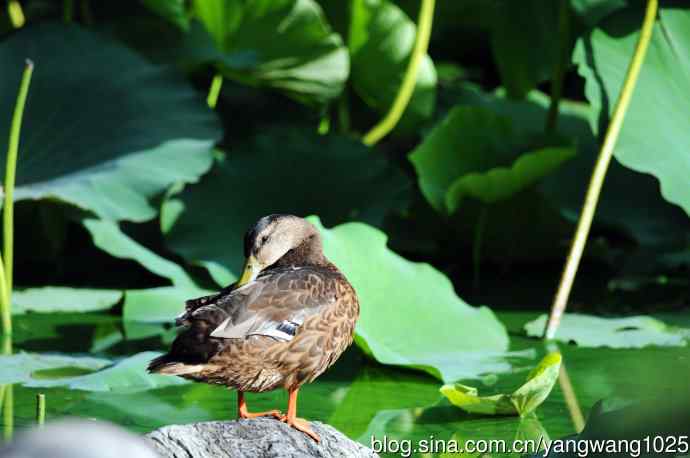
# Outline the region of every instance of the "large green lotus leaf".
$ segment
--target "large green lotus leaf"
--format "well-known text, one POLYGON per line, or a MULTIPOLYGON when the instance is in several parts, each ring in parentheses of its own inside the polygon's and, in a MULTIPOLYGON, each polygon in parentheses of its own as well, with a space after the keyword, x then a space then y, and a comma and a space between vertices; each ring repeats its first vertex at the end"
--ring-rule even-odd
MULTIPOLYGON (((623 231, 642 244, 668 245, 682 241, 690 229, 690 221, 679 207, 665 201, 660 195, 658 183, 651 175, 636 172, 623 166, 614 158, 611 163, 599 202, 595 224, 615 228, 623 231)), ((583 202, 585 191, 598 153, 599 145, 588 122, 592 111, 588 105, 566 99, 561 101, 558 132, 576 144, 577 154, 564 165, 542 179, 537 187, 542 195, 569 220, 576 221, 583 202)), ((452 103, 482 107, 511 120, 515 135, 526 137, 538 135, 543 131, 550 99, 542 92, 532 91, 525 100, 517 101, 506 98, 502 90, 490 95, 472 86, 466 85, 451 95, 452 103)))
POLYGON ((361 313, 356 330, 356 342, 369 354, 382 363, 423 369, 446 381, 475 377, 479 374, 494 369, 502 360, 499 356, 508 349, 508 339, 504 327, 487 307, 472 308, 456 295, 450 281, 441 273, 429 265, 408 261, 387 248, 385 234, 377 229, 361 223, 342 224, 330 230, 323 228, 317 219, 310 219, 321 230, 326 256, 342 270, 356 290, 360 301, 361 313))
POLYGON ((483 107, 459 105, 452 109, 411 154, 410 159, 417 172, 421 189, 424 195, 434 208, 443 212, 454 213, 463 197, 470 195, 488 203, 503 200, 523 190, 556 168, 564 161, 573 156, 573 148, 549 148, 520 155, 516 154, 525 150, 530 141, 530 136, 515 132, 510 119, 483 107))
POLYGON ((48 313, 57 312, 84 312, 106 310, 112 308, 122 297, 122 292, 108 289, 92 289, 61 287, 56 287, 29 288, 13 291, 12 298, 12 314, 18 314, 32 312, 48 313))
POLYGON ((0 373, 0 384, 17 383, 30 387, 48 387, 65 386, 71 389, 90 391, 133 392, 186 383, 182 378, 148 374, 146 370, 149 361, 161 354, 154 352, 143 352, 124 359, 114 364, 110 360, 98 358, 22 353, 6 356, 0 356, 0 364, 3 369, 0 373))
POLYGON ((102 392, 133 392, 142 391, 187 383, 183 378, 153 374, 149 374, 146 369, 149 362, 161 354, 156 352, 142 352, 126 358, 98 371, 72 377, 51 378, 47 377, 37 380, 34 376, 31 382, 24 385, 38 387, 65 386, 71 389, 102 392))
POLYGON ((510 394, 498 394, 490 396, 479 396, 477 388, 460 384, 446 384, 440 388, 440 392, 453 404, 467 412, 488 415, 516 415, 525 416, 531 413, 546 400, 558 378, 562 359, 560 353, 555 352, 547 355, 540 362, 529 374, 525 383, 510 394))
POLYGON ((189 186, 176 198, 167 202, 162 211, 163 227, 167 229, 168 245, 187 260, 207 267, 216 281, 223 286, 233 281, 243 262, 243 235, 262 216, 273 213, 290 213, 304 216, 317 213, 327 224, 336 224, 352 218, 380 225, 387 211, 395 207, 409 188, 409 181, 386 158, 354 140, 334 135, 320 136, 316 132, 299 129, 269 129, 245 144, 230 151, 199 185, 189 186))
POLYGON ((450 187, 446 195, 446 205, 450 213, 454 213, 460 206, 463 199, 469 196, 488 204, 507 199, 530 186, 559 167, 575 155, 575 149, 564 147, 559 148, 551 147, 523 154, 509 167, 499 167, 493 168, 483 173, 474 172, 457 178, 450 187))
POLYGON ((445 199, 449 188, 457 178, 468 173, 487 170, 494 166, 493 159, 497 153, 504 153, 511 148, 503 142, 504 138, 510 137, 512 130, 508 120, 481 108, 458 106, 450 111, 447 115, 414 150, 409 157, 417 172, 422 193, 437 211, 446 211, 445 199))
MULTIPOLYGON (((503 173, 514 167, 521 156, 528 156, 547 147, 567 145, 569 150, 574 141, 557 137, 554 141, 543 136, 543 122, 530 118, 523 123, 531 128, 526 130, 521 122, 524 115, 516 110, 500 110, 505 105, 527 104, 484 92, 467 84, 454 83, 451 87, 444 86, 439 99, 442 113, 448 113, 430 133, 410 158, 420 174, 420 183, 429 202, 435 202, 442 218, 447 218, 447 213, 452 210, 451 231, 424 231, 434 237, 444 246, 466 247, 467 243, 475 238, 479 225, 484 227, 482 239, 490 242, 482 246, 481 257, 504 263, 508 260, 534 258, 535 254, 541 259, 552 258, 562 251, 562 240, 569 232, 568 226, 556 209, 538 193, 538 184, 519 170, 517 175, 503 173), (461 210, 455 209, 449 190, 456 180, 462 191, 466 180, 483 185, 483 199, 463 199, 461 210), (490 188, 486 186, 493 182, 493 175, 502 176, 519 185, 509 194, 503 194, 503 184, 490 188), (534 218, 547 223, 534 226, 534 218), (525 243, 515 244, 516 234, 525 243), (486 206, 493 197, 503 198, 486 206)), ((524 172, 546 171, 546 161, 536 160, 524 172)), ((572 158, 569 162, 551 173, 567 169, 572 158)), ((411 236, 420 237, 412 231, 411 236)))
MULTIPOLYGON (((57 198, 91 211, 105 219, 142 221, 155 216, 156 210, 148 201, 176 182, 194 182, 212 163, 211 147, 220 134, 217 118, 204 103, 203 97, 172 72, 152 65, 126 48, 107 38, 73 25, 46 23, 21 29, 0 43, 0 68, 4 77, 0 80, 0 138, 7 139, 11 116, 25 59, 32 58, 36 65, 25 112, 17 171, 16 199, 57 198)), ((5 165, 5 149, 0 147, 0 164, 5 165)))
MULTIPOLYGON (((385 0, 353 0, 351 5, 348 43, 352 60, 351 79, 353 88, 366 103, 383 114, 389 110, 400 88, 414 45, 416 34, 416 24, 397 6, 393 2, 385 0)), ((434 113, 437 77, 433 62, 429 56, 425 54, 418 72, 415 88, 400 124, 402 128, 411 127, 428 118, 434 113)))
MULTIPOLYGON (((567 313, 562 316, 560 325, 555 336, 556 341, 572 342, 582 347, 640 348, 650 345, 663 346, 686 346, 685 330, 672 328, 657 319, 647 316, 636 316, 621 318, 605 318, 588 315, 572 313, 567 313)), ((544 314, 523 326, 528 336, 542 337, 547 318, 544 314)))
POLYGON ((53 383, 61 375, 55 370, 63 369, 62 373, 78 371, 89 372, 98 370, 111 364, 110 360, 99 358, 27 353, 18 353, 11 355, 0 355, 0 385, 6 384, 19 383, 29 386, 40 386, 44 383, 53 383), (54 377, 48 377, 52 373, 54 377))
POLYGON ((317 3, 311 0, 195 0, 194 5, 196 14, 213 38, 222 54, 218 60, 224 75, 252 84, 264 85, 286 91, 294 97, 309 102, 323 103, 339 95, 349 74, 349 56, 340 36, 332 31, 317 3))
POLYGON ((154 374, 149 374, 146 369, 149 362, 161 354, 156 352, 142 352, 126 358, 118 362, 112 366, 90 374, 66 380, 64 384, 69 388, 88 391, 133 392, 159 388, 167 386, 184 384, 188 382, 178 377, 174 377, 154 374))
POLYGON ((88 218, 81 221, 90 233, 96 246, 114 257, 134 260, 152 272, 171 281, 173 285, 185 288, 194 288, 195 284, 183 268, 177 264, 162 257, 123 233, 116 222, 88 218))
MULTIPOLYGON (((659 12, 652 39, 614 151, 616 158, 624 165, 636 171, 650 173, 660 181, 662 197, 680 206, 690 215, 690 187, 687 180, 690 175, 690 156, 687 151, 690 144, 690 122, 685 105, 679 95, 690 91, 690 61, 687 57, 690 52, 690 10, 678 8, 662 8, 659 12)), ((602 132, 616 101, 637 40, 642 17, 641 4, 619 11, 605 19, 587 35, 579 40, 573 58, 586 82, 585 94, 594 109, 590 120, 594 130, 602 132)))

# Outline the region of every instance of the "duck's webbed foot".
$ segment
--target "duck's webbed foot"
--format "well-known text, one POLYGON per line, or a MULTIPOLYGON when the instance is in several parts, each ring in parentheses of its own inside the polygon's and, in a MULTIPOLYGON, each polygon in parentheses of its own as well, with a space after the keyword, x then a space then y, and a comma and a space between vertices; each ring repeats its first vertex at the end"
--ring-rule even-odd
POLYGON ((306 434, 313 439, 316 443, 320 443, 320 437, 312 428, 309 421, 299 417, 289 418, 288 415, 284 415, 281 420, 286 423, 293 428, 306 434))
POLYGON ((320 440, 320 437, 311 427, 310 423, 305 419, 297 417, 297 398, 299 387, 295 388, 289 390, 288 409, 288 413, 280 418, 284 422, 290 426, 306 434, 319 444, 320 440))

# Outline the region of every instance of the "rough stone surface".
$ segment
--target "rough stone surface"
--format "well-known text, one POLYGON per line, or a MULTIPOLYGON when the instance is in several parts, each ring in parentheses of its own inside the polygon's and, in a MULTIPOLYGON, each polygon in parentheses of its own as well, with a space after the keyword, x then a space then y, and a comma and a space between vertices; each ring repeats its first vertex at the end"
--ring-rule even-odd
POLYGON ((63 419, 47 423, 43 428, 34 428, 23 432, 17 435, 12 443, 5 447, 0 447, 0 457, 7 458, 157 458, 157 454, 147 441, 138 436, 110 423, 101 421, 77 419, 63 419))
POLYGON ((271 418, 257 418, 257 419, 222 422, 218 421, 197 423, 186 425, 172 425, 164 427, 147 434, 147 438, 161 456, 165 458, 216 458, 243 457, 248 458, 293 457, 378 457, 373 451, 349 439, 331 426, 317 422, 311 423, 313 429, 321 438, 319 445, 306 435, 288 426, 284 423, 271 418))

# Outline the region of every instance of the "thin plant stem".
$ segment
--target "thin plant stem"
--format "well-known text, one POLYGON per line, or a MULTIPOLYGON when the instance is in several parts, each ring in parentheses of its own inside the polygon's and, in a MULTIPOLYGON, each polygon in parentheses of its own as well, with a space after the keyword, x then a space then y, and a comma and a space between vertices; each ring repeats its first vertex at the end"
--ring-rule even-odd
POLYGON ((8 335, 12 334, 11 313, 11 296, 13 281, 13 232, 14 194, 16 167, 20 135, 24 109, 33 70, 33 63, 27 60, 21 81, 11 125, 6 164, 4 189, 3 236, 4 269, 0 272, 0 299, 2 318, 2 325, 3 333, 8 335))
POLYGON ((7 6, 9 18, 12 25, 15 29, 20 28, 25 24, 26 20, 20 2, 17 0, 9 0, 7 6))
POLYGON ((566 368, 566 361, 557 345, 552 341, 546 343, 548 353, 557 352, 561 354, 562 360, 558 378, 560 388, 562 393, 575 430, 578 434, 582 431, 585 425, 585 420, 571 381, 566 368))
MULTIPOLYGON (((13 432, 13 386, 10 384, 0 386, 0 411, 2 411, 4 427, 4 441, 7 442, 12 438, 13 432)), ((12 354, 12 341, 10 335, 0 335, 0 355, 8 356, 12 354)))
POLYGON ((45 394, 39 393, 37 397, 36 423, 40 426, 44 426, 45 421, 46 401, 45 394))
MULTIPOLYGON (((10 335, 0 335, 0 355, 7 356, 11 355, 12 349, 12 343, 10 335)), ((4 385, 0 385, 0 411, 4 411, 4 407, 5 397, 8 389, 11 385, 8 384, 4 385)))
POLYGON ((653 27, 657 12, 658 0, 648 0, 646 11, 639 38, 626 75, 621 92, 615 107, 596 163, 591 177, 584 203, 570 250, 554 300, 544 334, 544 338, 553 339, 556 333, 566 306, 586 243, 608 166, 630 102, 653 31, 653 27))
POLYGON ((576 432, 579 433, 584 429, 585 423, 584 416, 580 407, 571 381, 564 363, 562 363, 559 374, 559 385, 564 396, 567 408, 571 417, 572 422, 576 432))
POLYGON ((223 82, 223 78, 221 74, 216 73, 213 78, 209 90, 207 98, 207 103, 210 108, 213 109, 216 107, 222 86, 223 82))
POLYGON ((4 441, 8 442, 12 439, 14 430, 14 413, 13 406, 14 408, 13 393, 13 385, 7 385, 4 398, 3 412, 4 434, 4 441))
POLYGON ((3 410, 5 395, 7 388, 10 385, 0 385, 0 411, 2 411, 3 410))
POLYGON ((8 298, 6 279, 2 258, 0 255, 0 320, 2 327, 2 336, 10 336, 12 333, 11 308, 11 298, 8 298))
POLYGON ((553 74, 551 85, 551 99, 546 121, 545 130, 548 134, 556 131, 558 119, 560 101, 562 96, 563 82, 569 55, 568 55, 570 40, 570 13, 568 0, 561 0, 559 10, 559 51, 553 74))
POLYGON ((421 0, 421 4, 418 22, 417 31, 414 47, 400 88, 390 109, 383 119, 368 132, 363 138, 363 143, 369 146, 374 145, 393 130, 401 118, 412 96, 416 83, 420 66, 423 59, 426 54, 431 33, 432 27, 435 0, 421 0))
POLYGON ((2 342, 2 346, 0 349, 0 355, 2 355, 7 356, 12 354, 13 349, 11 336, 7 335, 2 335, 1 334, 0 339, 2 342))

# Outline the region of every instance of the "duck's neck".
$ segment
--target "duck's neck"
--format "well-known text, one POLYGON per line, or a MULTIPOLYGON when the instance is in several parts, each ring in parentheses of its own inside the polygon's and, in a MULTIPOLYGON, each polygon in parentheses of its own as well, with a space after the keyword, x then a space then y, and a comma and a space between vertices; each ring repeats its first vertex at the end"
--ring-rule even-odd
POLYGON ((279 267, 302 266, 311 266, 328 267, 332 265, 323 254, 323 250, 321 238, 318 233, 314 233, 305 239, 301 244, 287 252, 274 266, 279 267))

